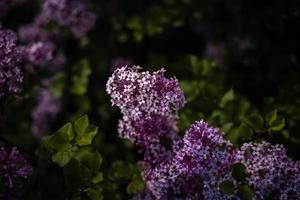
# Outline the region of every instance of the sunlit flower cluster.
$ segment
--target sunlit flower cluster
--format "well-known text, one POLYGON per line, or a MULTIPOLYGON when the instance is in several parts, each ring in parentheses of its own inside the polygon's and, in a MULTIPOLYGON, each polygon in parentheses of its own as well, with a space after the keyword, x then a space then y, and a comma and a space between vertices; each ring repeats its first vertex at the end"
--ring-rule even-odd
POLYGON ((177 122, 177 117, 176 113, 185 103, 185 99, 179 85, 178 81, 174 78, 168 79, 164 77, 164 69, 160 70, 151 74, 148 72, 140 72, 140 67, 136 66, 130 67, 126 66, 120 68, 115 71, 107 83, 107 91, 112 97, 112 103, 120 108, 123 116, 119 123, 119 133, 121 137, 135 141, 136 143, 144 153, 144 164, 148 164, 155 162, 168 153, 165 146, 160 144, 162 139, 173 139, 176 134, 177 122))
POLYGON ((218 129, 210 127, 205 121, 198 121, 191 125, 181 139, 176 130, 178 121, 176 112, 184 106, 185 100, 182 92, 176 79, 168 79, 164 77, 163 70, 151 74, 147 72, 140 72, 138 66, 118 68, 107 82, 107 91, 111 98, 112 104, 119 107, 123 116, 119 123, 119 133, 121 137, 130 139, 137 144, 144 154, 144 160, 140 162, 144 170, 142 174, 146 187, 141 193, 137 195, 135 199, 194 199, 219 200, 242 199, 236 189, 239 183, 245 184, 255 189, 255 199, 264 199, 276 192, 281 200, 290 199, 296 199, 300 196, 299 191, 299 179, 300 175, 299 162, 294 162, 286 155, 285 150, 282 146, 265 143, 246 143, 240 148, 234 148, 232 144, 224 138, 222 133, 218 129), (236 180, 232 173, 233 166, 238 163, 245 165, 248 176, 243 182, 236 180), (219 185, 226 180, 233 183, 233 193, 229 195, 222 193, 219 185), (162 138, 167 138, 171 140, 167 145, 162 138))

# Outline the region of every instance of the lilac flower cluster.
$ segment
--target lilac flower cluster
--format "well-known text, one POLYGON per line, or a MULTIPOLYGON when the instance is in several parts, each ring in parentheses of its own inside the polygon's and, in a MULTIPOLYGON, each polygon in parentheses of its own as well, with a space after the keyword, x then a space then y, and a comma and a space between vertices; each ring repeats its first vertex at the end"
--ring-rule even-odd
POLYGON ((71 31, 76 38, 79 38, 85 35, 93 26, 96 20, 96 15, 88 10, 87 6, 82 1, 78 0, 45 0, 42 9, 42 13, 40 17, 40 21, 47 24, 50 20, 56 22, 59 26, 67 28, 71 31))
POLYGON ((256 199, 266 199, 269 195, 273 193, 279 195, 279 199, 283 200, 294 199, 300 198, 300 161, 293 162, 286 154, 286 149, 281 145, 272 145, 266 142, 258 143, 247 143, 242 146, 239 151, 237 157, 239 161, 245 165, 249 174, 248 184, 256 188, 256 199))
POLYGON ((16 42, 17 38, 15 34, 12 31, 0 29, 0 97, 11 94, 17 94, 20 90, 20 85, 22 82, 23 78, 22 73, 20 68, 20 64, 22 56, 21 49, 17 46, 16 42))
POLYGON ((243 183, 255 188, 255 199, 264 199, 275 192, 281 200, 292 199, 299 199, 300 195, 299 191, 300 164, 291 160, 286 154, 285 150, 282 146, 265 143, 256 144, 252 143, 245 144, 239 149, 234 148, 230 142, 224 139, 223 135, 216 129, 211 127, 203 121, 198 121, 191 125, 182 138, 177 135, 176 129, 178 122, 176 112, 184 105, 185 101, 183 94, 176 79, 168 79, 164 77, 163 70, 151 74, 147 72, 139 72, 139 66, 118 68, 107 82, 107 91, 111 98, 112 104, 120 107, 123 117, 119 123, 119 133, 121 137, 130 139, 137 144, 144 154, 144 158, 142 162, 144 168, 143 177, 146 187, 135 199, 206 199, 211 200, 216 199, 220 200, 241 199, 237 191, 237 186, 241 183, 232 176, 232 168, 237 163, 244 164, 249 175, 243 183), (234 187, 232 196, 221 193, 220 184, 225 181, 231 181, 234 187), (172 140, 169 146, 164 143, 163 138, 168 138, 172 140))
POLYGON ((5 147, 0 147, 0 183, 10 190, 13 188, 16 181, 21 178, 27 178, 32 172, 32 168, 27 161, 23 155, 18 151, 16 147, 13 147, 11 150, 3 148, 5 147))
POLYGON ((29 63, 35 66, 44 66, 48 64, 52 59, 53 58, 53 54, 54 48, 52 43, 42 42, 35 42, 37 43, 30 44, 24 51, 24 56, 29 63))
POLYGON ((94 26, 96 20, 96 16, 93 12, 89 11, 84 1, 78 0, 44 0, 40 13, 36 16, 32 24, 20 28, 19 33, 20 39, 27 44, 25 47, 25 59, 32 65, 40 67, 44 67, 45 65, 50 66, 50 70, 60 69, 65 63, 65 58, 62 52, 62 34, 59 27, 65 28, 71 31, 76 38, 80 38, 86 35, 89 30, 94 26), (51 23, 58 25, 49 30, 46 30, 47 26, 51 23))
POLYGON ((127 116, 134 120, 141 119, 142 116, 146 118, 152 115, 168 116, 182 107, 185 103, 185 99, 179 85, 178 81, 174 78, 168 79, 164 77, 164 69, 158 71, 151 74, 148 72, 139 72, 140 66, 135 66, 129 67, 125 66, 116 70, 108 81, 107 84, 107 91, 111 96, 113 105, 117 105, 121 110, 122 114, 127 116))
POLYGON ((164 77, 164 69, 158 71, 151 74, 148 72, 139 72, 140 67, 136 66, 129 67, 125 66, 116 70, 108 81, 107 84, 107 91, 111 96, 113 105, 117 105, 121 110, 123 117, 119 123, 119 132, 121 137, 135 141, 138 146, 145 152, 145 161, 148 160, 158 159, 157 156, 163 156, 166 152, 165 148, 160 144, 161 138, 173 138, 176 129, 177 119, 176 113, 185 103, 185 99, 181 90, 180 89, 178 81, 174 78, 168 79, 164 77))
POLYGON ((230 143, 224 139, 217 129, 209 127, 208 124, 202 121, 197 121, 187 131, 182 140, 178 142, 173 146, 172 157, 171 159, 167 159, 160 163, 152 169, 145 171, 144 176, 147 186, 155 197, 155 199, 167 199, 171 197, 174 199, 230 199, 220 192, 219 187, 220 177, 226 177, 229 173, 232 166, 236 159, 236 152, 230 143))
POLYGON ((32 113, 33 124, 32 129, 33 133, 39 138, 40 138, 46 134, 48 134, 50 130, 50 123, 56 116, 60 110, 61 108, 61 104, 60 100, 55 98, 49 90, 50 89, 43 89, 40 93, 38 101, 38 103, 33 110, 32 113))
MULTIPOLYGON (((96 15, 88 9, 86 2, 82 0, 44 0, 42 3, 41 10, 37 16, 34 19, 32 23, 19 29, 19 35, 21 40, 24 44, 23 50, 24 54, 23 55, 30 67, 35 67, 32 69, 45 69, 49 71, 56 71, 62 68, 66 62, 66 58, 64 54, 64 44, 62 28, 69 30, 73 34, 76 39, 78 39, 86 35, 88 31, 92 28, 96 20, 96 15)), ((37 104, 32 113, 33 124, 32 129, 34 134, 38 137, 40 137, 50 131, 50 123, 60 110, 61 104, 59 100, 54 98, 49 90, 46 89, 41 91, 37 104)))
POLYGON ((46 31, 40 26, 34 22, 33 24, 19 28, 19 35, 20 39, 24 44, 24 48, 23 46, 24 51, 23 56, 29 65, 33 66, 37 68, 43 68, 47 67, 48 71, 55 71, 62 68, 65 64, 66 59, 61 49, 58 44, 62 43, 59 38, 59 35, 57 31, 46 31))

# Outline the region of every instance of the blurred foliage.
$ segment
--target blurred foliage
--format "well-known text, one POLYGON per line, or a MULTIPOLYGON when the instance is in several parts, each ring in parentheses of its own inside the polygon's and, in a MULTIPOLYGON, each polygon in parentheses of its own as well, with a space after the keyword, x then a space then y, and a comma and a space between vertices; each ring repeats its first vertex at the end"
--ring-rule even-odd
MULTIPOLYGON (((31 190, 24 199, 41 199, 45 200, 60 199, 130 199, 143 187, 139 167, 134 164, 139 158, 132 144, 119 138, 117 132, 117 123, 120 116, 119 111, 112 107, 105 91, 105 84, 111 73, 111 62, 118 57, 129 58, 149 71, 165 67, 169 76, 177 76, 187 99, 187 105, 180 113, 180 133, 183 134, 187 127, 196 120, 203 119, 224 132, 225 136, 237 146, 244 142, 252 140, 256 141, 267 140, 271 142, 284 144, 293 159, 300 159, 300 83, 299 50, 300 44, 298 27, 300 23, 300 2, 296 0, 286 1, 236 1, 163 0, 159 1, 139 0, 119 1, 90 0, 90 5, 98 14, 97 24, 87 37, 77 41, 68 35, 63 38, 68 62, 64 69, 58 72, 32 71, 25 71, 24 89, 20 99, 0 103, 0 144, 16 145, 27 153, 34 168, 34 173, 28 186, 35 189, 34 195, 31 190), (68 121, 72 121, 45 139, 43 143, 47 151, 39 149, 40 142, 31 132, 31 112, 37 101, 37 93, 44 86, 43 79, 48 79, 51 84, 51 90, 54 96, 59 97, 63 103, 63 108, 52 124, 53 132, 68 121), (211 44, 224 44, 220 60, 207 54, 207 47, 211 44), (102 126, 98 135, 95 126, 90 127, 86 117, 74 120, 86 113, 91 121, 102 126), (246 39, 251 41, 252 47, 244 48, 241 43, 246 39), (90 166, 90 159, 98 161, 90 166), (66 191, 74 191, 73 196, 66 191)), ((13 8, 1 22, 5 27, 15 30, 21 25, 30 23, 38 10, 38 5, 28 5, 13 8)), ((252 199, 253 189, 241 182, 234 190, 231 182, 222 183, 221 189, 225 194, 237 192, 247 199, 252 199)))

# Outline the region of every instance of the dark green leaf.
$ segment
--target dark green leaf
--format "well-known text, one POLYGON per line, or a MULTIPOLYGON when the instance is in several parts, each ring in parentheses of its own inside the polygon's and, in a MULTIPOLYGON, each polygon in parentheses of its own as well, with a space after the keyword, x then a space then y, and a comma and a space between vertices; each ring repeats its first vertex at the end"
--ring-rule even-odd
POLYGON ((264 121, 261 115, 255 112, 250 115, 250 116, 245 119, 245 123, 247 124, 254 129, 254 131, 258 132, 262 130, 264 125, 264 121))
POLYGON ((64 167, 64 171, 69 183, 73 186, 79 187, 78 186, 83 184, 90 180, 92 177, 91 178, 91 174, 87 169, 87 168, 82 166, 79 161, 75 159, 71 159, 69 163, 64 167))
POLYGON ((222 193, 228 195, 234 194, 234 185, 231 181, 225 180, 227 181, 222 182, 219 186, 222 193))
POLYGON ((86 153, 82 156, 81 163, 87 167, 88 167, 89 170, 96 172, 100 169, 100 166, 102 162, 102 158, 100 154, 97 151, 93 153, 91 152, 86 153))
POLYGON ((247 185, 242 185, 238 187, 238 191, 241 197, 242 197, 247 200, 252 200, 255 194, 253 190, 247 185))
POLYGON ((87 192, 87 196, 92 200, 102 200, 103 198, 100 190, 93 189, 89 189, 87 192))
POLYGON ((101 172, 97 172, 97 174, 92 178, 92 182, 95 184, 99 183, 99 182, 103 181, 103 173, 101 172))
POLYGON ((277 118, 277 119, 270 124, 270 129, 274 131, 280 131, 285 125, 285 119, 284 119, 280 117, 277 118))
POLYGON ((224 108, 227 103, 233 100, 234 100, 235 97, 234 92, 231 88, 230 90, 225 93, 220 102, 219 105, 221 108, 224 108))
POLYGON ((238 131, 241 136, 241 138, 245 141, 251 140, 253 135, 253 131, 249 126, 244 123, 243 123, 239 126, 238 131))
POLYGON ((271 112, 267 114, 266 118, 266 122, 269 126, 270 125, 276 120, 277 116, 277 109, 276 109, 271 112))
POLYGON ((50 90, 54 97, 58 98, 62 96, 64 89, 66 81, 66 75, 62 72, 58 72, 52 79, 50 90))
POLYGON ((128 185, 126 189, 127 193, 129 194, 133 194, 137 193, 143 189, 144 188, 144 184, 142 179, 139 175, 135 175, 132 180, 128 185))
POLYGON ((86 93, 88 87, 89 79, 90 74, 92 73, 88 60, 84 59, 79 62, 73 67, 72 84, 70 88, 70 92, 75 95, 82 95, 86 93))
POLYGON ((133 168, 132 164, 124 161, 115 161, 112 165, 111 169, 113 178, 124 178, 129 179, 133 174, 133 168))
POLYGON ((244 181, 245 179, 248 175, 246 169, 246 167, 241 163, 237 163, 233 165, 232 170, 232 174, 234 178, 238 181, 244 181))

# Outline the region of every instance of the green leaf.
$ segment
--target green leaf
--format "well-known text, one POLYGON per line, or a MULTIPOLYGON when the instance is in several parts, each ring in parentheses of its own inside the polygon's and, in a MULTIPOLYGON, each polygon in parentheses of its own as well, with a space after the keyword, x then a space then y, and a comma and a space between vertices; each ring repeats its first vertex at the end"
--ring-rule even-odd
POLYGON ((81 163, 87 167, 88 167, 89 170, 96 172, 98 172, 100 168, 102 162, 102 158, 98 151, 94 152, 93 154, 93 152, 89 152, 84 154, 81 159, 81 163))
POLYGON ((139 175, 135 175, 132 180, 128 185, 126 189, 127 193, 129 194, 133 194, 137 193, 143 189, 144 188, 144 184, 142 179, 139 175))
POLYGON ((277 109, 276 109, 271 112, 267 114, 266 119, 267 124, 270 125, 276 120, 277 116, 277 109))
POLYGON ((143 29, 140 19, 138 17, 134 17, 130 19, 129 19, 127 23, 127 27, 130 29, 135 30, 141 30, 143 29))
POLYGON ((255 194, 253 190, 247 185, 241 185, 238 187, 238 191, 240 195, 240 196, 247 200, 252 200, 255 194))
POLYGON ((133 36, 135 40, 135 41, 139 42, 142 41, 142 40, 144 36, 143 32, 141 31, 135 31, 133 32, 133 36))
POLYGON ((228 195, 234 194, 234 185, 231 181, 225 180, 227 181, 222 182, 219 186, 222 193, 228 195))
POLYGON ((91 144, 98 131, 98 127, 97 126, 89 125, 83 134, 77 134, 76 139, 76 144, 80 146, 83 146, 91 144))
POLYGON ((249 126, 244 123, 241 123, 241 124, 238 129, 238 131, 241 136, 241 138, 245 141, 251 140, 253 135, 253 131, 249 126))
POLYGON ((71 146, 70 142, 71 142, 74 137, 74 133, 72 128, 72 124, 71 123, 67 123, 67 124, 60 128, 57 132, 50 136, 45 136, 42 141, 42 143, 48 150, 53 151, 62 151, 70 148, 71 146))
POLYGON ((196 56, 192 55, 189 57, 192 70, 192 71, 194 75, 199 75, 201 71, 200 72, 201 68, 199 64, 199 60, 196 56))
POLYGON ((248 175, 246 169, 246 167, 241 163, 237 163, 233 165, 232 170, 232 174, 234 178, 238 181, 244 181, 245 179, 248 175))
POLYGON ((63 94, 64 89, 66 81, 66 75, 62 72, 57 73, 53 78, 52 77, 50 89, 52 94, 53 94, 54 97, 58 98, 62 96, 63 94))
POLYGON ((133 168, 132 164, 124 161, 115 161, 112 165, 111 170, 113 178, 117 178, 118 179, 122 178, 129 179, 133 174, 133 168))
POLYGON ((89 77, 91 74, 92 73, 88 60, 84 59, 79 61, 72 69, 73 70, 72 75, 72 84, 70 88, 70 92, 75 95, 82 95, 86 93, 88 86, 89 81, 89 77))
POLYGON ((253 113, 248 117, 244 120, 246 124, 247 124, 254 129, 254 131, 258 132, 262 130, 264 125, 264 121, 261 115, 255 112, 253 113))
POLYGON ((97 173, 92 179, 92 183, 96 184, 102 181, 103 181, 103 173, 101 172, 97 172, 97 173))
POLYGON ((280 117, 277 118, 277 119, 270 124, 270 129, 274 131, 280 131, 285 125, 285 119, 280 117))
POLYGON ((74 133, 73 128, 71 123, 67 123, 56 132, 55 135, 57 135, 61 136, 64 140, 69 142, 73 140, 74 136, 74 133))
POLYGON ((92 200, 102 200, 103 198, 100 190, 93 189, 89 189, 86 193, 88 197, 92 200))
POLYGON ((89 124, 89 120, 87 115, 85 115, 81 117, 74 122, 74 128, 76 133, 79 134, 84 134, 86 129, 88 128, 89 124))
POLYGON ((87 180, 90 178, 89 175, 86 170, 83 170, 79 161, 75 159, 71 159, 69 163, 64 167, 64 172, 66 176, 69 183, 74 186, 78 186, 79 185, 86 180, 87 180))
POLYGON ((52 161, 56 163, 61 167, 62 167, 69 163, 70 159, 71 161, 72 153, 69 151, 59 151, 52 155, 52 161))
POLYGON ((227 103, 233 100, 234 100, 235 96, 234 91, 231 89, 225 93, 220 102, 219 105, 221 108, 224 108, 227 103))

